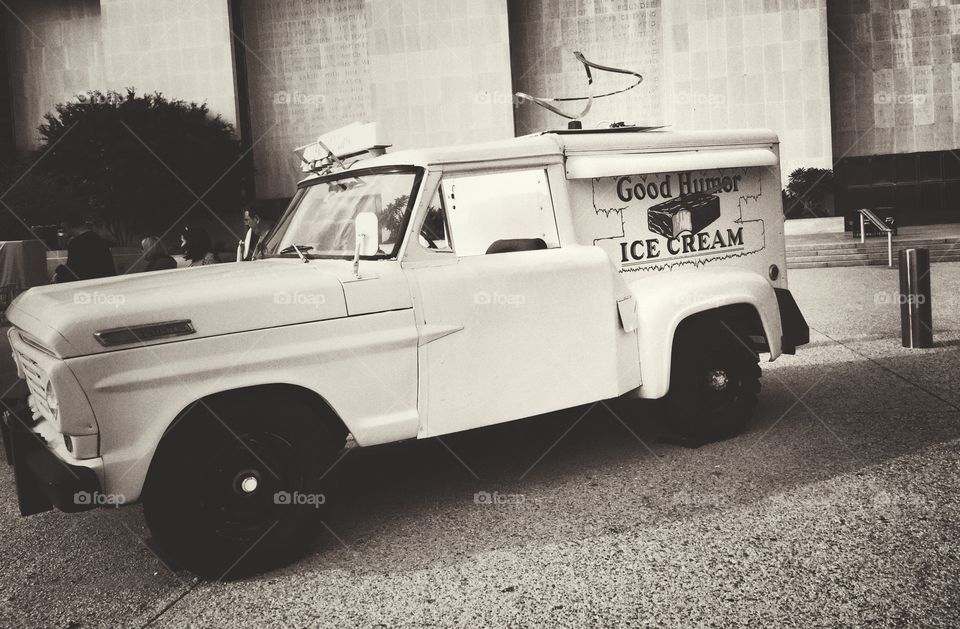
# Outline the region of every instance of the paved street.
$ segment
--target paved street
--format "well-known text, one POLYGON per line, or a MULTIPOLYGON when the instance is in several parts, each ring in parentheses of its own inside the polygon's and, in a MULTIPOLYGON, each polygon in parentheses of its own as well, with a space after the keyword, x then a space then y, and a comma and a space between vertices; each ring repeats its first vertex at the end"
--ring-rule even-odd
POLYGON ((96 627, 131 626, 582 626, 959 626, 960 617, 960 262, 933 265, 935 349, 901 349, 896 271, 880 267, 791 271, 791 286, 813 330, 811 345, 764 367, 764 388, 751 430, 735 439, 691 450, 664 442, 643 418, 646 407, 602 404, 442 439, 349 451, 334 471, 327 515, 312 553, 292 566, 232 584, 197 582, 187 572, 171 572, 142 541, 148 535, 138 506, 70 516, 52 512, 22 520, 17 514, 11 470, 0 469, 0 626, 96 627), (478 505, 477 492, 497 493, 497 499, 478 505))

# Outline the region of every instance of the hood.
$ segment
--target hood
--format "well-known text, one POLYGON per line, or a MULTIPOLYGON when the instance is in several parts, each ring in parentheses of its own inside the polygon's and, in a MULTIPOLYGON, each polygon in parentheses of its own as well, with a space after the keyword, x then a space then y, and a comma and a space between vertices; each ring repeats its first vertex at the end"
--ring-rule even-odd
POLYGON ((338 276, 349 272, 349 263, 342 262, 301 264, 299 260, 263 260, 251 263, 229 263, 156 272, 143 273, 32 288, 15 299, 5 313, 9 322, 61 357, 72 357, 148 344, 156 344, 343 317, 347 315, 343 286, 338 276), (189 320, 195 332, 186 335, 104 347, 93 334, 100 331, 183 320, 189 320))

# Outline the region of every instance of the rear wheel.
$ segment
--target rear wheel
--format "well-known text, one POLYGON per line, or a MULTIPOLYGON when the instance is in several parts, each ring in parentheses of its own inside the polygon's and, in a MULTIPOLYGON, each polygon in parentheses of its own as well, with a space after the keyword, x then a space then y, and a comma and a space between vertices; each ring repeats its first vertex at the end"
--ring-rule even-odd
POLYGON ((663 421, 666 430, 692 445, 697 445, 730 437, 744 430, 756 404, 760 389, 758 357, 728 326, 718 319, 699 319, 684 324, 678 329, 674 344, 671 371, 670 389, 664 401, 663 421))
POLYGON ((155 539, 174 562, 207 579, 232 578, 283 563, 296 555, 315 534, 318 509, 325 501, 317 482, 343 445, 343 440, 323 423, 310 406, 297 399, 265 400, 246 394, 227 403, 208 407, 200 404, 180 419, 158 448, 143 495, 144 516, 155 539))

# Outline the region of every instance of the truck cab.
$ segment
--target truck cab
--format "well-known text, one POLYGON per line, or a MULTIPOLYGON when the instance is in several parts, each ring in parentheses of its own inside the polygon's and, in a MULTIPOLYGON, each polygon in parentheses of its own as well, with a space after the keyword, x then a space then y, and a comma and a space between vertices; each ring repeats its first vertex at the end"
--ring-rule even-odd
POLYGON ((759 393, 759 358, 775 359, 809 341, 807 327, 787 287, 777 137, 768 131, 683 132, 622 128, 551 132, 477 145, 394 152, 356 160, 336 155, 328 166, 303 178, 287 211, 264 240, 260 260, 32 288, 17 299, 6 312, 15 362, 31 393, 26 406, 4 415, 3 432, 24 516, 56 507, 65 511, 142 501, 151 533, 178 563, 211 578, 241 574, 287 555, 309 538, 322 493, 320 479, 340 455, 349 434, 359 447, 449 434, 618 397, 662 400, 656 420, 694 444, 724 438, 745 428, 759 393))

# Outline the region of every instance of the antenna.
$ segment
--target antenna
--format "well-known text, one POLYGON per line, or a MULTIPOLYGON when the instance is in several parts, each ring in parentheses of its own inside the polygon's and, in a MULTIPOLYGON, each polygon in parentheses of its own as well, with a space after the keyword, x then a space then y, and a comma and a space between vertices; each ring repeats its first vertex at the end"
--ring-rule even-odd
POLYGON ((594 98, 603 98, 626 92, 638 86, 643 80, 642 75, 636 72, 595 63, 590 61, 579 51, 574 51, 574 57, 583 65, 587 78, 589 92, 587 96, 550 98, 537 97, 521 92, 515 93, 518 98, 530 100, 554 113, 570 120, 567 128, 574 129, 582 128, 581 119, 588 114, 592 107, 594 98), (629 75, 637 78, 636 82, 625 88, 602 94, 594 94, 593 75, 590 68, 605 72, 629 75), (580 101, 587 100, 587 102, 583 109, 577 114, 569 114, 550 103, 558 103, 580 101))

